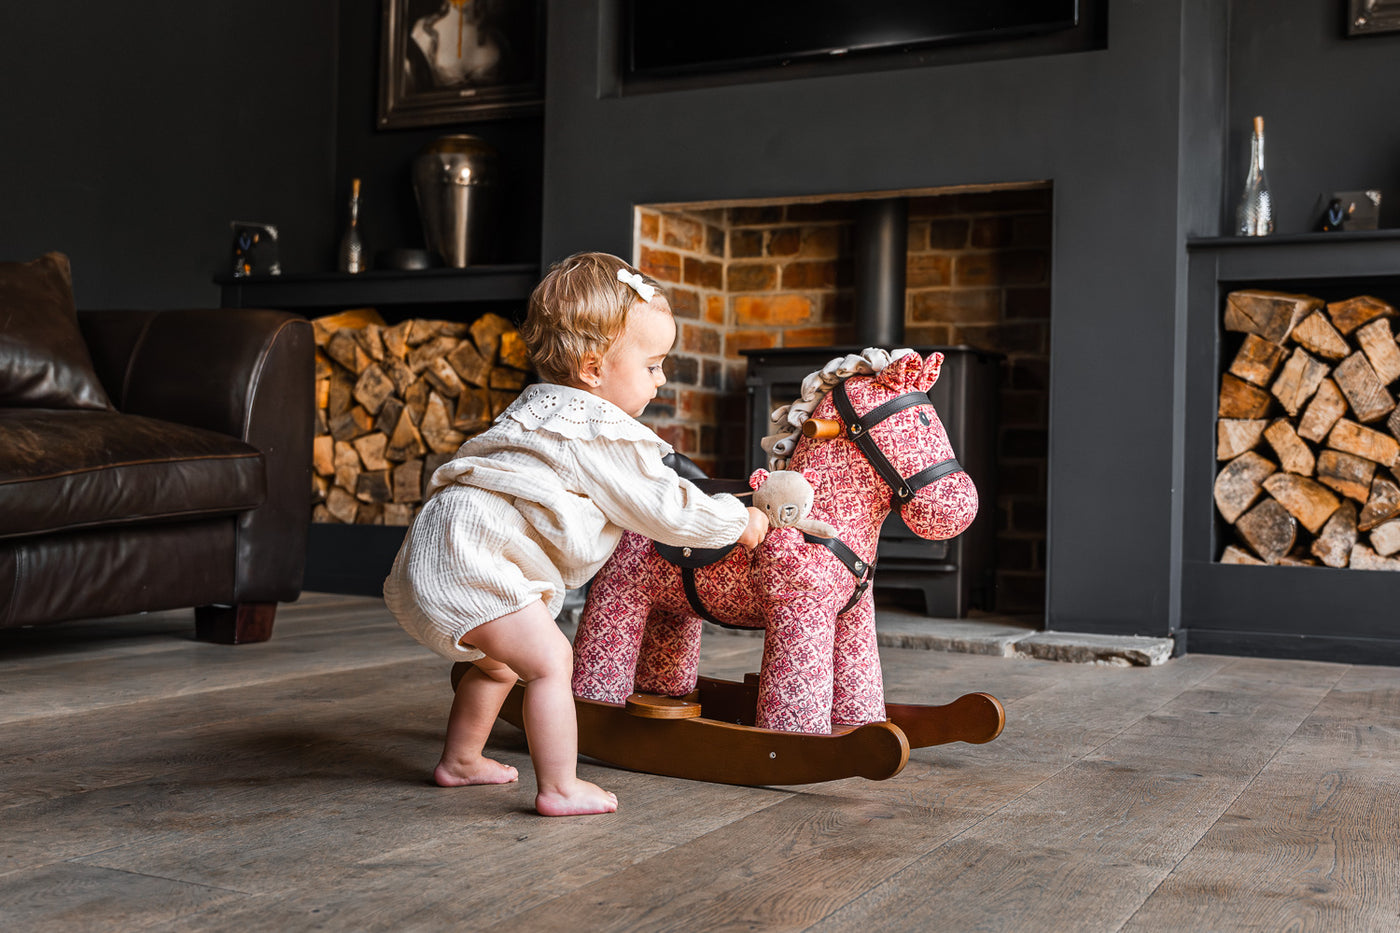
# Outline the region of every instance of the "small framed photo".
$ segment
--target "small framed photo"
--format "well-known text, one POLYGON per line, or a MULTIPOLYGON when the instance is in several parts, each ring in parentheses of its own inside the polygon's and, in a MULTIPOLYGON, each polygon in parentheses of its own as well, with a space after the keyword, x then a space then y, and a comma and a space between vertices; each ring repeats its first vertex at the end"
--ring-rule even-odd
POLYGON ((1348 9, 1347 32, 1348 36, 1367 35, 1377 33, 1400 31, 1400 0, 1348 0, 1348 9))
POLYGON ((539 112, 543 101, 544 0, 383 0, 378 128, 391 129, 501 118, 539 112))

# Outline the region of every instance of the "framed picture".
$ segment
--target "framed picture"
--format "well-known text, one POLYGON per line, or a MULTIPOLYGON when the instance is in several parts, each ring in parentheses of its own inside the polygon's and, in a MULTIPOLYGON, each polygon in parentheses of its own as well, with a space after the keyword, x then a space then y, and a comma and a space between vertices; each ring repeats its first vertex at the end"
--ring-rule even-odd
POLYGON ((1349 37, 1377 33, 1400 31, 1400 0, 1349 0, 1347 28, 1349 37))
POLYGON ((538 112, 543 103, 543 38, 544 0, 383 0, 383 14, 378 127, 388 129, 499 118, 538 112))

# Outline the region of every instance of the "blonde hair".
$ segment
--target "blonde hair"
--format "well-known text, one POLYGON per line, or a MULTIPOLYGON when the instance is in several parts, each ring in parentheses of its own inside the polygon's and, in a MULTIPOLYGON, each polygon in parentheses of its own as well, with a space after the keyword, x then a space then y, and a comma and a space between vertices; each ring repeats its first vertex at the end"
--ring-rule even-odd
POLYGON ((526 318, 520 330, 536 371, 547 382, 569 384, 576 379, 584 361, 589 355, 603 356, 625 328, 629 311, 642 298, 632 286, 618 279, 618 270, 636 272, 661 295, 661 284, 610 253, 585 252, 575 254, 552 265, 543 279, 531 294, 526 318))

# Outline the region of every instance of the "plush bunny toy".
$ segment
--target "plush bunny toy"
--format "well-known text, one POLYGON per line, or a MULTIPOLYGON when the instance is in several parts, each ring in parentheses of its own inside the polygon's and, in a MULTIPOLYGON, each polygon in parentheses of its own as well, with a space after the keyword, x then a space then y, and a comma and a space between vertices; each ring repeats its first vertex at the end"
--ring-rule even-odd
POLYGON ((831 538, 836 536, 836 529, 826 522, 806 517, 812 506, 814 494, 806 472, 783 470, 770 472, 759 468, 749 477, 749 485, 754 489, 753 506, 765 512, 772 528, 791 527, 818 537, 831 538))

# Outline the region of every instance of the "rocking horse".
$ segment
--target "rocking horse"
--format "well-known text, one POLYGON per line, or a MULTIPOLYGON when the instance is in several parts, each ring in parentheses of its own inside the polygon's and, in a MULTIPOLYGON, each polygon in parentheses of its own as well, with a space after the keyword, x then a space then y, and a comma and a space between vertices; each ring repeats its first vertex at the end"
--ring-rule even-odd
MULTIPOLYGON (((894 507, 912 532, 933 541, 956 537, 974 520, 979 502, 974 484, 959 465, 927 393, 938 377, 943 355, 871 349, 832 361, 804 382, 802 398, 772 416, 783 430, 764 439, 771 469, 801 471, 812 482, 811 518, 835 527, 835 538, 777 526, 753 552, 734 546, 712 551, 664 546, 629 532, 593 580, 575 640, 574 679, 581 754, 634 770, 719 783, 789 785, 860 776, 876 780, 892 777, 906 765, 910 748, 960 741, 983 744, 999 735, 1006 719, 1000 702, 986 693, 968 694, 943 707, 885 704, 870 589, 881 524, 894 507), (702 619, 730 627, 764 629, 762 670, 741 683, 697 676, 702 619)), ((503 719, 521 725, 518 688, 502 710, 503 719)))

